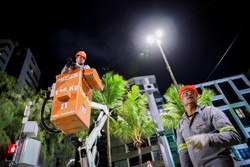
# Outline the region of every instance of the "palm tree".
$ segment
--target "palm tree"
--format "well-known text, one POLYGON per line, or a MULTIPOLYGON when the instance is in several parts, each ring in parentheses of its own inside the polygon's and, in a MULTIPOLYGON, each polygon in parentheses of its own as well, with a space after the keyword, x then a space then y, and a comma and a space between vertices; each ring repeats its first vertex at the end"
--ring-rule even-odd
POLYGON ((142 162, 141 145, 144 141, 143 139, 147 138, 155 134, 155 128, 153 120, 148 117, 147 112, 147 99, 146 94, 140 94, 139 92, 139 88, 137 85, 133 85, 130 92, 128 92, 126 97, 127 97, 122 106, 116 109, 115 112, 117 115, 117 119, 112 119, 112 134, 123 143, 132 142, 133 140, 133 145, 137 148, 139 159, 139 165, 141 166, 142 162))
MULTIPOLYGON (((125 92, 126 88, 125 88, 127 83, 126 82, 122 76, 111 71, 109 72, 107 72, 102 78, 103 86, 104 84, 104 89, 101 91, 94 91, 93 94, 93 101, 96 102, 106 105, 109 111, 110 111, 110 116, 111 114, 113 109, 114 109, 118 107, 122 104, 122 102, 125 92)), ((110 134, 110 119, 108 116, 106 123, 106 127, 107 145, 107 154, 108 166, 110 167, 112 166, 111 157, 111 153, 110 134)))
MULTIPOLYGON (((171 85, 167 90, 165 94, 164 93, 164 97, 167 103, 163 105, 163 109, 167 111, 167 112, 161 115, 162 123, 165 128, 172 128, 176 129, 177 126, 182 117, 183 113, 185 112, 183 107, 179 99, 177 90, 176 89, 174 85, 171 85)), ((215 95, 216 95, 214 91, 209 89, 205 89, 207 88, 203 89, 201 96, 200 94, 197 103, 199 105, 203 105, 208 106, 206 105, 211 105, 211 98, 215 95)), ((184 85, 180 84, 177 86, 180 88, 184 85)))

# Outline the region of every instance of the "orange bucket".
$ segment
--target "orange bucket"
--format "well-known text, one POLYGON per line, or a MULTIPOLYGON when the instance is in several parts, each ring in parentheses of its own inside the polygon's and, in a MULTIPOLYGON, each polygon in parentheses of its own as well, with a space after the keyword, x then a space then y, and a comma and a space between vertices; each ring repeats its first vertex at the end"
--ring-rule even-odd
POLYGON ((76 133, 83 130, 88 130, 90 125, 91 107, 92 95, 92 91, 87 83, 84 78, 84 70, 80 69, 77 69, 73 71, 65 74, 61 74, 56 76, 55 90, 53 100, 52 110, 51 112, 50 121, 64 133, 69 134, 76 133))
POLYGON ((102 91, 104 87, 104 85, 103 85, 101 80, 96 70, 97 69, 91 68, 89 69, 85 69, 84 72, 84 76, 86 80, 86 81, 91 88, 97 91, 102 91))

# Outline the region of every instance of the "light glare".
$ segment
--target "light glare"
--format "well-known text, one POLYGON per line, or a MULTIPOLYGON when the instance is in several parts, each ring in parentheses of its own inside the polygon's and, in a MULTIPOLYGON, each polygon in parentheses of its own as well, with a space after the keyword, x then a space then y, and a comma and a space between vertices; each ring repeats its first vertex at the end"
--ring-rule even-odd
POLYGON ((157 38, 161 38, 163 36, 163 32, 161 30, 157 30, 155 33, 155 34, 157 38))
POLYGON ((154 43, 155 39, 153 36, 148 36, 147 38, 147 42, 150 43, 154 43))

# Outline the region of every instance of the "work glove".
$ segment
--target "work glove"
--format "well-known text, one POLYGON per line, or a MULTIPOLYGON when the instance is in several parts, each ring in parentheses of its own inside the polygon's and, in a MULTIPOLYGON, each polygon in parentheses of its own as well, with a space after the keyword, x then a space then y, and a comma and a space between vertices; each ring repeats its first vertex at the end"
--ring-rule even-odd
POLYGON ((191 148, 194 152, 198 152, 208 144, 209 144, 209 138, 207 134, 199 134, 188 138, 186 141, 187 146, 191 148))
POLYGON ((66 59, 68 60, 67 65, 66 63, 66 67, 69 67, 74 65, 75 64, 71 58, 66 59))

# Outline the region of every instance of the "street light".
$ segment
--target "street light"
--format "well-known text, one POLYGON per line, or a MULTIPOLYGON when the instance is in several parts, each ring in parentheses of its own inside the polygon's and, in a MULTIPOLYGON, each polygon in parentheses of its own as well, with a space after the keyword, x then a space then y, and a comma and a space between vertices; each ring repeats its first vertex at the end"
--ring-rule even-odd
POLYGON ((158 29, 155 33, 155 35, 151 35, 147 37, 147 41, 148 43, 152 43, 156 42, 156 43, 160 50, 162 56, 165 62, 167 70, 169 71, 171 77, 175 87, 178 93, 179 90, 177 82, 174 76, 170 66, 167 59, 165 54, 161 46, 161 42, 160 38, 162 38, 163 34, 163 32, 159 30, 158 29))
MULTIPOLYGON (((175 167, 175 166, 170 148, 167 140, 166 133, 164 129, 161 121, 159 112, 157 108, 156 102, 155 102, 153 93, 154 89, 154 87, 151 83, 150 85, 149 81, 146 79, 145 78, 144 85, 146 91, 149 104, 149 107, 151 111, 152 117, 154 122, 159 136, 160 142, 159 141, 160 148, 164 162, 165 166, 171 167, 175 167)), ((163 58, 166 64, 167 69, 169 72, 178 93, 178 85, 174 76, 171 69, 164 52, 160 44, 161 43, 160 39, 163 35, 162 31, 156 31, 154 36, 149 36, 147 39, 148 43, 152 43, 156 42, 161 52, 163 58)))

